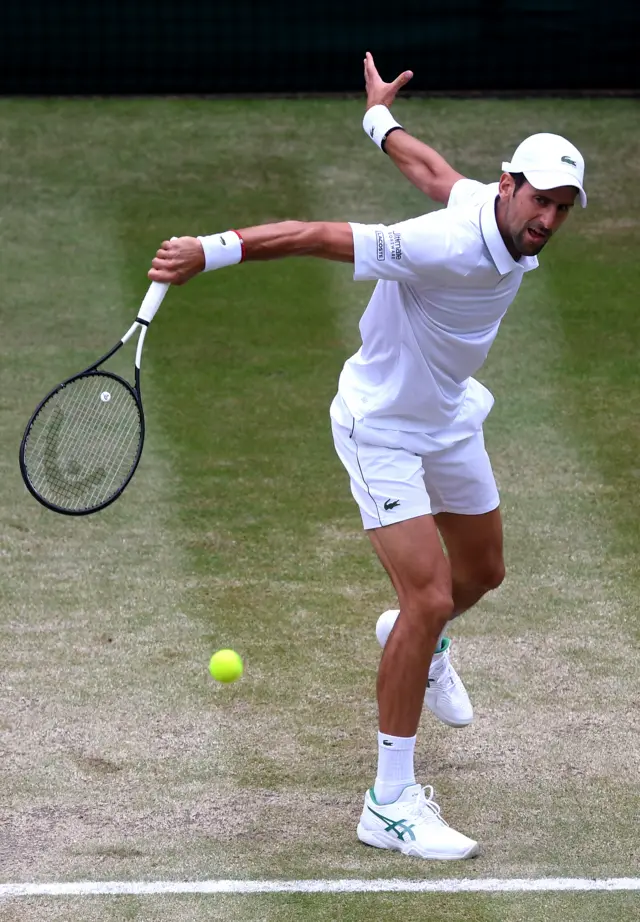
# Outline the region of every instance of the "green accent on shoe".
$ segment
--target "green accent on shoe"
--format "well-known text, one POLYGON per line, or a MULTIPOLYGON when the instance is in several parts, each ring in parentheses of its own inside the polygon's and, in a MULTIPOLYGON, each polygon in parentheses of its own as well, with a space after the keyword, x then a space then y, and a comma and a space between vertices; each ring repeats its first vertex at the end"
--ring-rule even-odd
POLYGON ((374 789, 373 787, 369 789, 369 795, 372 801, 378 806, 380 806, 375 796, 374 789))
POLYGON ((408 823, 406 819, 402 819, 394 821, 373 810, 370 806, 367 807, 370 812, 386 824, 385 832, 393 832, 401 841, 405 841, 405 834, 411 839, 415 841, 416 837, 413 831, 415 824, 408 823))
POLYGON ((439 647, 435 651, 435 655, 439 654, 444 652, 450 647, 451 643, 450 639, 446 637, 443 637, 440 642, 439 647))

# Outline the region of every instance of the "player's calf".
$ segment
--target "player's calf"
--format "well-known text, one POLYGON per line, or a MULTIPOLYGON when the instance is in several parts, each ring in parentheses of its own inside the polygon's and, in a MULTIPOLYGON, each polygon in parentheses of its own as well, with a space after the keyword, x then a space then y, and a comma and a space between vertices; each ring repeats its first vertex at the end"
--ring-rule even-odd
MULTIPOLYGON (((443 722, 450 726, 461 728, 471 723, 473 719, 473 709, 468 694, 462 681, 451 663, 450 654, 451 642, 449 638, 441 638, 435 652, 431 658, 427 686, 424 699, 426 706, 443 722)), ((376 627, 376 635, 380 645, 384 648, 399 616, 399 610, 388 610, 379 617, 376 627)))

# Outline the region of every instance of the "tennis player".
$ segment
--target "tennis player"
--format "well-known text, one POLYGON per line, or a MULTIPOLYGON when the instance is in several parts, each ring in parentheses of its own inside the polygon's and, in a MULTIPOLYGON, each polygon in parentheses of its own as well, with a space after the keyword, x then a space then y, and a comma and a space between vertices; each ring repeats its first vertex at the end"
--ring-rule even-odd
POLYGON ((527 137, 503 166, 499 181, 486 185, 459 175, 439 154, 404 131, 387 108, 412 74, 406 72, 389 85, 381 80, 369 54, 365 62, 368 107, 363 121, 366 133, 420 190, 446 207, 394 225, 290 221, 162 242, 148 275, 152 280, 180 285, 200 273, 248 261, 306 255, 354 264, 354 280, 378 280, 360 324, 362 347, 345 363, 330 412, 336 449, 348 473, 365 528, 398 596, 399 612, 384 613, 377 627, 383 647, 377 685, 379 711, 378 768, 374 786, 366 793, 357 835, 367 844, 429 859, 461 859, 477 855, 478 843, 447 826, 430 789, 415 782, 414 747, 424 699, 445 722, 463 726, 473 715, 466 693, 450 662, 446 625, 501 583, 504 573, 499 496, 483 438, 483 423, 493 404, 492 394, 472 376, 482 365, 526 273, 538 267, 537 256, 566 219, 576 200, 585 208, 583 157, 569 141, 550 133, 527 137), (438 692, 429 699, 430 685, 438 692))

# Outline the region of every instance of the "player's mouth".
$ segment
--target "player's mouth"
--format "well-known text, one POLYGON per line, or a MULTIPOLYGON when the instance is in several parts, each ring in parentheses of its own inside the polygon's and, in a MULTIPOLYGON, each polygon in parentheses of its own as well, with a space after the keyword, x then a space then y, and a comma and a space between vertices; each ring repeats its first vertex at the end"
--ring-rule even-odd
POLYGON ((527 233, 531 241, 538 245, 545 242, 548 239, 549 235, 547 232, 543 232, 530 227, 527 228, 527 233))

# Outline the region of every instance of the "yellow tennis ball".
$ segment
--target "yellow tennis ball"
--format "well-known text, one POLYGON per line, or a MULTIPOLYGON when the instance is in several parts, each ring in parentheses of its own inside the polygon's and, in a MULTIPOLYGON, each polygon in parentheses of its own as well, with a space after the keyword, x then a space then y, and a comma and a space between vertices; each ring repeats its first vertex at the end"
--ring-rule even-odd
POLYGON ((243 673, 243 663, 241 657, 234 651, 230 649, 221 649, 214 653, 210 659, 209 670, 212 677, 217 681, 224 683, 230 683, 235 681, 241 677, 243 673))

